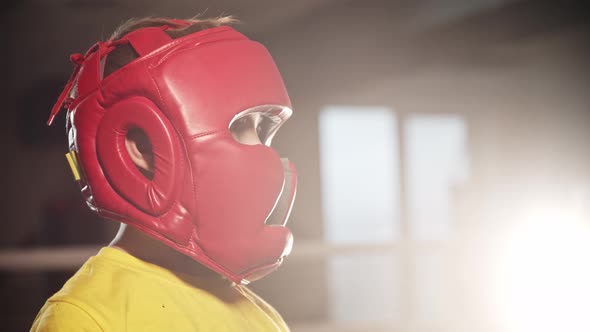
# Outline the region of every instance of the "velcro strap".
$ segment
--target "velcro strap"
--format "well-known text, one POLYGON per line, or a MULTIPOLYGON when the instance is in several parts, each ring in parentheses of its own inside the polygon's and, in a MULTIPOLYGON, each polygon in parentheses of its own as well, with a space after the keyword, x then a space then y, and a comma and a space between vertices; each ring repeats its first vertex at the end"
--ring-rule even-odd
POLYGON ((143 28, 130 33, 123 38, 128 40, 131 45, 140 57, 150 53, 155 50, 166 44, 170 43, 172 39, 169 35, 165 33, 163 27, 149 27, 147 28, 143 28))

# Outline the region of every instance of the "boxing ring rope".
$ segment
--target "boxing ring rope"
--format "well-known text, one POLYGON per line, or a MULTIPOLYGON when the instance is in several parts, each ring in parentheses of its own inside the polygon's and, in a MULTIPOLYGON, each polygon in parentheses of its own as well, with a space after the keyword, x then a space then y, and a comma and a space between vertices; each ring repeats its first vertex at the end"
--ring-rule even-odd
MULTIPOLYGON (((6 249, 0 250, 0 272, 31 272, 76 270, 91 256, 97 253, 102 246, 82 246, 64 246, 36 247, 24 249, 6 249)), ((331 257, 372 253, 391 255, 398 255, 404 253, 415 253, 422 250, 432 250, 440 247, 441 242, 412 242, 400 240, 394 242, 378 244, 331 245, 317 241, 303 241, 296 243, 289 258, 288 262, 327 259, 331 257)), ((424 332, 432 330, 421 326, 411 323, 407 324, 393 321, 369 322, 359 322, 337 323, 328 321, 296 322, 291 325, 293 331, 302 332, 330 332, 334 331, 351 332, 365 331, 384 332, 394 330, 412 332, 424 332)), ((479 332, 492 332, 492 329, 484 329, 479 332)), ((448 332, 452 329, 446 329, 442 331, 448 332)))
MULTIPOLYGON (((0 250, 0 271, 24 271, 65 270, 78 268, 89 257, 97 253, 101 246, 53 246, 49 247, 36 247, 24 249, 6 249, 0 250)), ((395 254, 405 250, 416 250, 425 249, 431 246, 436 247, 436 243, 425 243, 409 245, 399 241, 395 243, 375 244, 341 245, 329 245, 319 242, 313 242, 299 243, 295 245, 292 253, 289 257, 289 260, 300 260, 320 259, 328 257, 345 255, 350 254, 373 253, 388 254, 395 254)))

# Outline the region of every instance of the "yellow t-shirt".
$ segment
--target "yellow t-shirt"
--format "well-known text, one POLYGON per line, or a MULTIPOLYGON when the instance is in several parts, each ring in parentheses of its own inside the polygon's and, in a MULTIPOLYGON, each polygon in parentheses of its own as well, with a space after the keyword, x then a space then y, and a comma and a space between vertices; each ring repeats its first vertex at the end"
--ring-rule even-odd
POLYGON ((56 294, 49 298, 38 314, 31 329, 32 332, 74 331, 146 331, 178 331, 290 331, 279 314, 268 304, 243 285, 233 285, 224 280, 206 280, 184 275, 179 276, 166 269, 140 260, 118 249, 105 247, 95 256, 91 257, 69 281, 56 294))

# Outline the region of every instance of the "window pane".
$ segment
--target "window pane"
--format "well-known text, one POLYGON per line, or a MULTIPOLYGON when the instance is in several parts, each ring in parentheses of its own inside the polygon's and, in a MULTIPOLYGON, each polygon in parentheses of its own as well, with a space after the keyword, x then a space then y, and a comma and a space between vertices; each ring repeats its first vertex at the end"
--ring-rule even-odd
POLYGON ((455 304, 454 300, 457 295, 450 291, 451 287, 448 276, 448 269, 445 269, 445 258, 443 254, 444 250, 439 250, 435 251, 425 251, 418 253, 415 257, 415 279, 413 291, 414 297, 412 309, 413 320, 419 322, 428 324, 447 322, 455 304))
POLYGON ((331 106, 324 109, 320 114, 319 124, 320 128, 320 153, 322 193, 325 235, 329 243, 339 244, 389 242, 398 237, 399 221, 399 165, 396 115, 389 109, 384 107, 359 107, 331 106))
POLYGON ((412 237, 422 240, 438 240, 446 238, 449 234, 453 190, 455 186, 466 179, 468 175, 468 159, 466 149, 466 126, 462 117, 454 115, 415 115, 409 117, 405 125, 405 139, 406 149, 405 153, 407 169, 407 184, 409 227, 412 237))
POLYGON ((357 321, 379 321, 386 322, 399 321, 400 306, 399 277, 397 261, 390 255, 368 254, 359 254, 355 255, 346 255, 331 257, 328 263, 330 311, 331 320, 336 322, 357 321))

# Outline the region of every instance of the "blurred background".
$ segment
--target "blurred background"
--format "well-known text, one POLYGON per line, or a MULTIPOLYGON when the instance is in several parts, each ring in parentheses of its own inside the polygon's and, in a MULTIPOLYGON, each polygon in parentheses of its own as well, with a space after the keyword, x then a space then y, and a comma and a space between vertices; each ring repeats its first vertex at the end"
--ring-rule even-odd
POLYGON ((485 0, 414 1, 358 0, 155 1, 151 0, 15 0, 1 2, 3 80, 0 90, 4 112, 0 127, 2 158, 0 209, 0 319, 3 331, 26 331, 42 305, 85 260, 113 237, 116 225, 96 219, 85 207, 64 156, 67 151, 63 113, 52 128, 44 126, 49 111, 72 69, 68 54, 84 51, 98 39, 107 38, 115 27, 130 17, 163 16, 186 18, 205 11, 205 16, 235 15, 243 22, 236 28, 267 45, 281 70, 296 112, 273 141, 278 152, 294 161, 300 176, 297 201, 289 224, 295 235, 294 252, 281 269, 251 286, 280 311, 294 332, 329 331, 590 331, 590 16, 584 1, 485 0))

